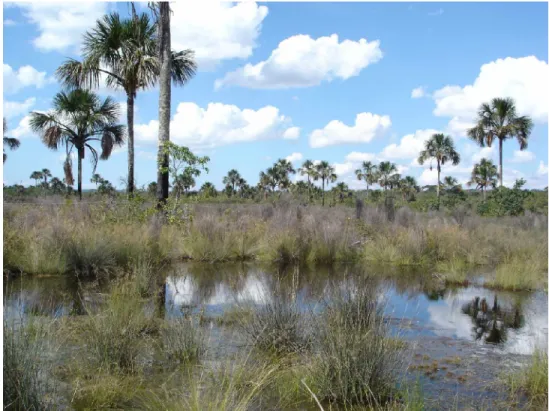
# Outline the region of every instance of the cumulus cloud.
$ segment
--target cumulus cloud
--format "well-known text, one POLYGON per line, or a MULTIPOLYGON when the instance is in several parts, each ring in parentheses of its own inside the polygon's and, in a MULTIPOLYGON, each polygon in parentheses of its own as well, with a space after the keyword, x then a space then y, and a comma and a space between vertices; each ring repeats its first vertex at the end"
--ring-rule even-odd
POLYGON ((4 26, 15 26, 17 23, 14 21, 10 19, 5 19, 3 22, 4 26))
POLYGON ((483 65, 478 76, 472 84, 461 87, 457 85, 449 85, 434 92, 432 96, 435 102, 434 114, 438 116, 451 117, 448 131, 463 135, 465 131, 473 122, 480 104, 488 101, 495 97, 511 97, 515 99, 518 112, 523 115, 530 115, 534 121, 542 123, 547 121, 549 110, 549 96, 546 91, 549 86, 549 72, 548 63, 533 56, 528 57, 499 59, 483 65))
POLYGON ((8 94, 15 93, 24 88, 33 86, 37 88, 41 88, 55 81, 52 77, 47 77, 46 72, 40 72, 30 65, 21 66, 18 70, 14 70, 9 64, 3 64, 3 74, 4 92, 8 94))
MULTIPOLYGON (((469 179, 472 169, 472 165, 471 167, 459 165, 455 166, 449 164, 442 167, 441 172, 441 180, 446 176, 451 176, 457 179, 459 184, 465 184, 469 179)), ((418 178, 418 183, 421 185, 437 185, 437 172, 436 167, 431 168, 426 168, 418 178)))
POLYGON ((30 120, 30 116, 28 115, 21 119, 17 127, 9 132, 9 136, 15 138, 21 138, 28 137, 32 136, 32 131, 31 131, 29 122, 30 120))
POLYGON ((513 163, 525 163, 533 161, 535 159, 535 155, 534 153, 529 151, 524 151, 516 150, 513 152, 513 156, 509 161, 513 163))
POLYGON ((394 143, 385 147, 380 154, 380 157, 391 160, 396 159, 416 159, 421 151, 424 147, 425 141, 429 139, 434 134, 440 132, 433 129, 427 129, 425 130, 418 130, 413 134, 404 135, 398 145, 394 143))
POLYGON ((290 162, 294 162, 302 160, 303 156, 302 154, 298 152, 295 152, 286 157, 286 160, 290 162))
POLYGON ((268 13, 268 8, 249 1, 236 3, 216 1, 208 1, 204 2, 187 0, 170 3, 173 13, 171 19, 172 48, 176 50, 190 49, 194 50, 199 69, 206 69, 214 67, 216 63, 224 60, 237 58, 244 59, 251 56, 261 29, 261 25, 268 13))
POLYGON ((411 94, 411 98, 421 98, 425 96, 426 96, 426 91, 425 87, 421 86, 418 87, 413 89, 411 94))
POLYGON ((485 158, 489 160, 493 160, 495 151, 495 147, 494 145, 491 147, 484 147, 480 148, 478 147, 472 157, 472 162, 477 163, 481 161, 481 159, 485 158))
POLYGON ((77 53, 82 42, 82 36, 84 32, 94 26, 97 19, 101 18, 108 10, 110 6, 108 2, 55 2, 39 1, 41 2, 18 3, 18 6, 23 9, 23 13, 30 23, 35 24, 39 33, 38 37, 33 39, 34 46, 40 50, 46 52, 52 51, 77 53))
POLYGON ((36 103, 36 98, 32 97, 22 102, 8 101, 4 100, 3 105, 3 111, 4 115, 7 119, 14 117, 24 114, 28 113, 29 109, 36 103))
POLYGON ((541 175, 545 175, 548 174, 549 167, 546 165, 545 165, 543 161, 540 161, 539 168, 538 166, 537 174, 541 175))
POLYGON ((309 87, 318 85, 325 81, 329 82, 335 78, 344 80, 357 75, 367 66, 380 60, 383 55, 378 40, 368 42, 363 38, 357 41, 347 40, 339 41, 337 34, 333 34, 329 37, 322 37, 314 39, 308 35, 296 35, 283 40, 271 54, 269 58, 256 64, 248 64, 232 72, 227 73, 223 79, 216 80, 215 85, 216 89, 229 85, 260 89, 281 89, 295 87, 309 87))
POLYGON ((284 132, 283 137, 285 139, 291 139, 289 140, 295 139, 299 139, 300 129, 299 127, 290 127, 284 132))
MULTIPOLYGON (((271 106, 266 106, 257 110, 249 109, 242 109, 234 105, 228 105, 220 103, 211 103, 204 109, 192 102, 182 102, 178 106, 170 125, 171 129, 171 140, 178 144, 184 145, 196 149, 202 149, 242 142, 280 138, 288 138, 288 134, 292 135, 296 131, 289 132, 292 128, 291 119, 281 114, 278 108, 271 106)), ((158 133, 158 120, 153 120, 146 124, 135 124, 135 131, 136 139, 143 141, 156 142, 158 133)))
POLYGON ((354 143, 365 143, 369 142, 376 137, 380 136, 390 128, 391 124, 390 116, 384 115, 382 116, 366 112, 357 114, 354 126, 349 126, 338 120, 334 120, 328 123, 324 128, 314 130, 309 137, 309 143, 311 147, 316 148, 339 144, 354 143))
POLYGON ((346 162, 361 163, 367 161, 372 161, 376 158, 375 154, 358 152, 355 151, 350 153, 345 157, 346 162))

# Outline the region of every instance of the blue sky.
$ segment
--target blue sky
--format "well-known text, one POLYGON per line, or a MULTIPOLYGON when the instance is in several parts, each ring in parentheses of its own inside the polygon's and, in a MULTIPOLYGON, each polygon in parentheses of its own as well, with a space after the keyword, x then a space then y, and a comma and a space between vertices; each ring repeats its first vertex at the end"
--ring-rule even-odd
MULTIPOLYGON (((209 180, 222 189, 221 180, 230 168, 237 168, 250 184, 257 184, 259 173, 280 158, 290 158, 297 169, 305 159, 328 161, 335 165, 338 176, 353 188, 363 187, 353 173, 363 160, 395 162, 403 175, 414 175, 422 185, 435 183, 435 171, 414 161, 426 138, 437 131, 451 134, 462 157, 461 165, 443 168, 443 175, 451 175, 466 183, 473 164, 483 157, 497 159, 496 149, 479 149, 463 133, 471 124, 479 104, 497 96, 515 98, 520 113, 532 116, 535 124, 527 151, 519 152, 515 140, 504 144, 504 182, 509 185, 523 176, 533 188, 547 187, 548 117, 548 4, 544 3, 209 3, 183 1, 172 5, 172 47, 195 49, 200 70, 186 87, 172 89, 172 140, 211 158, 209 174, 199 177, 197 185, 209 180)), ((31 184, 31 171, 48 167, 55 176, 62 177, 62 151, 50 152, 28 128, 28 113, 33 110, 48 110, 60 86, 53 77, 55 69, 68 57, 78 58, 82 35, 106 12, 115 10, 125 16, 130 12, 126 3, 73 3, 67 4, 39 2, 4 4, 4 115, 8 120, 9 136, 21 138, 21 148, 8 154, 3 177, 5 184, 31 184)), ((136 177, 138 186, 154 181, 158 106, 158 89, 139 93, 136 102, 136 177)), ((96 171, 119 187, 127 171, 127 151, 120 149, 107 161, 101 161, 96 171)), ((111 95, 122 104, 122 123, 125 118, 125 95, 103 88, 97 91, 103 96, 111 95)), ((84 164, 84 188, 93 187, 89 180, 93 169, 87 159, 84 164)), ((148 11, 143 4, 137 10, 148 11)))

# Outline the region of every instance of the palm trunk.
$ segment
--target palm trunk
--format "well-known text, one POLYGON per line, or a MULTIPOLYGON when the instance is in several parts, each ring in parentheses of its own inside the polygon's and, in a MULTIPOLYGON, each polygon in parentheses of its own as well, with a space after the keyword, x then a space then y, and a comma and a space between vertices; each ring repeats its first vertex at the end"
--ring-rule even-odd
POLYGON ((368 198, 369 194, 369 186, 368 182, 367 182, 366 186, 367 184, 366 194, 366 198, 368 198))
POLYGON ((486 187, 482 187, 483 196, 483 200, 486 200, 486 187))
POLYGON ((82 200, 82 160, 84 157, 84 149, 83 147, 78 149, 78 183, 77 181, 78 189, 77 187, 78 191, 79 200, 82 200))
POLYGON ((503 186, 503 139, 500 138, 499 141, 499 168, 498 172, 499 176, 499 181, 500 187, 503 186))
POLYGON ((437 198, 441 197, 440 196, 440 173, 441 171, 440 162, 437 158, 437 198))
POLYGON ((128 171, 127 186, 127 190, 129 197, 133 197, 134 187, 134 97, 132 93, 128 93, 127 98, 127 119, 128 141, 128 171))
POLYGON ((166 203, 169 193, 169 174, 167 170, 169 163, 168 155, 164 150, 165 144, 170 141, 170 128, 171 94, 171 45, 170 22, 170 10, 168 2, 159 2, 159 57, 161 66, 159 80, 159 126, 158 149, 157 195, 158 205, 161 206, 166 203))
POLYGON ((326 205, 325 204, 325 181, 326 180, 322 179, 322 193, 323 191, 322 200, 322 206, 326 205))

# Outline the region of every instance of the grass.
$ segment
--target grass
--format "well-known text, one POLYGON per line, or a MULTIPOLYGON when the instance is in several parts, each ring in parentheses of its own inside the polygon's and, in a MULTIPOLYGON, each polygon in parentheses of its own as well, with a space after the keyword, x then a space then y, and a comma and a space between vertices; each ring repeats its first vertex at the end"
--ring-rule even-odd
POLYGON ((529 361, 524 368, 510 375, 506 375, 503 380, 512 400, 516 400, 520 394, 526 395, 528 404, 531 409, 536 409, 545 410, 548 406, 548 368, 549 368, 547 352, 543 349, 537 349, 534 353, 529 361))
POLYGON ((5 410, 36 410, 51 409, 55 393, 54 387, 48 379, 49 367, 46 363, 43 354, 47 339, 47 329, 45 325, 35 323, 31 320, 25 323, 8 319, 4 316, 3 325, 3 402, 5 410))
POLYGON ((197 362, 204 356, 205 350, 205 337, 203 332, 197 324, 198 320, 194 319, 190 316, 182 318, 181 317, 167 321, 161 329, 160 333, 161 343, 161 348, 168 361, 183 363, 197 362))
POLYGON ((32 274, 50 273, 54 274, 73 273, 92 278, 115 275, 130 270, 143 274, 139 266, 144 255, 154 261, 175 261, 185 259, 207 262, 220 262, 253 260, 281 264, 333 265, 339 262, 386 263, 397 265, 431 267, 450 281, 463 283, 467 272, 474 266, 498 267, 493 286, 511 289, 543 287, 545 282, 540 274, 547 271, 547 217, 531 214, 519 217, 483 218, 469 214, 458 219, 439 212, 421 213, 404 208, 397 210, 394 223, 387 221, 385 213, 373 207, 364 207, 358 220, 352 207, 301 207, 287 203, 274 206, 269 204, 197 204, 189 207, 190 218, 178 223, 163 225, 151 213, 123 204, 114 207, 94 206, 84 203, 62 207, 46 206, 8 206, 4 216, 4 270, 32 274), (518 273, 528 272, 529 281, 518 273))
POLYGON ((376 301, 374 289, 367 283, 350 284, 344 289, 330 296, 330 301, 323 313, 318 319, 316 341, 317 349, 310 364, 310 376, 306 382, 319 400, 338 403, 346 407, 361 406, 383 406, 391 402, 397 394, 396 382, 399 372, 403 370, 400 355, 403 347, 388 336, 388 331, 381 315, 380 307, 376 301))

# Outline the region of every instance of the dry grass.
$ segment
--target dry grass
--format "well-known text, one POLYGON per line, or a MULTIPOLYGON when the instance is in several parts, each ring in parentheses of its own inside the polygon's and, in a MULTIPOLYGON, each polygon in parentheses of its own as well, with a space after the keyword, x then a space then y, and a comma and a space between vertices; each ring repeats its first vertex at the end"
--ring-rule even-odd
POLYGON ((324 208, 316 206, 304 207, 290 204, 270 205, 214 205, 198 204, 190 207, 190 219, 175 224, 161 225, 156 217, 147 211, 137 211, 125 204, 96 206, 75 204, 61 207, 41 206, 6 207, 4 215, 4 269, 32 274, 74 272, 93 277, 116 274, 121 270, 133 269, 143 254, 156 261, 186 259, 211 262, 257 260, 286 264, 332 264, 345 261, 359 261, 405 265, 435 266, 442 275, 458 275, 460 281, 468 268, 475 265, 500 266, 495 282, 506 288, 541 287, 538 273, 547 271, 547 217, 531 214, 520 217, 494 219, 471 216, 455 217, 436 212, 420 213, 404 208, 397 210, 394 222, 388 222, 384 211, 371 207, 364 208, 358 221, 354 209, 345 207, 324 208), (513 272, 536 271, 530 282, 522 283, 513 272))

